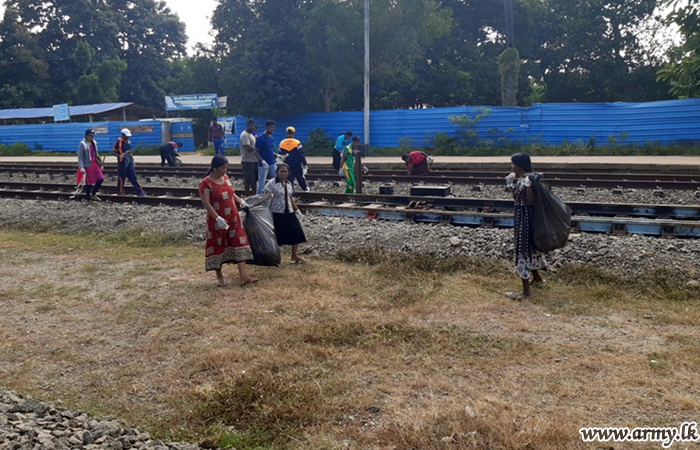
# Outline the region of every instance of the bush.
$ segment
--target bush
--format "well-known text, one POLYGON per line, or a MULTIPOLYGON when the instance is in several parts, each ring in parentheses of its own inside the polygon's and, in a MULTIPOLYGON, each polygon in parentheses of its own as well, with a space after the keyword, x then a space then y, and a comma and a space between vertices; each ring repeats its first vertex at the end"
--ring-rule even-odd
POLYGON ((24 143, 19 142, 8 145, 0 144, 0 156, 20 156, 31 155, 32 153, 29 147, 24 143))
POLYGON ((310 132, 308 140, 304 145, 304 152, 306 156, 328 156, 332 155, 333 143, 331 137, 327 134, 323 128, 316 128, 310 132))
POLYGON ((160 146, 158 145, 139 145, 131 150, 132 154, 137 155, 158 155, 161 153, 159 152, 160 146))

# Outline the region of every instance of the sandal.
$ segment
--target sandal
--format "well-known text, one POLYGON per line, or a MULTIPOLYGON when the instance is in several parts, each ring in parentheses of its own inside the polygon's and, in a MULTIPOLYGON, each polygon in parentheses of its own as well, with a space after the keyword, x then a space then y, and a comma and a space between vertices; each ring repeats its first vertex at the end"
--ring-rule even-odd
POLYGON ((506 292, 505 295, 508 298, 517 301, 521 301, 530 297, 523 294, 524 293, 506 292))
POLYGON ((246 286, 250 284, 254 284, 254 283, 258 282, 258 279, 256 278, 252 278, 252 277, 248 279, 238 283, 242 287, 246 286))
POLYGON ((303 259, 299 258, 297 259, 292 261, 292 264, 304 264, 307 262, 303 259))
POLYGON ((530 282, 530 286, 533 287, 541 287, 547 284, 546 280, 543 279, 542 281, 538 282, 530 282))
POLYGON ((221 282, 217 280, 216 284, 217 286, 222 288, 227 286, 229 284, 225 281, 223 281, 221 282))

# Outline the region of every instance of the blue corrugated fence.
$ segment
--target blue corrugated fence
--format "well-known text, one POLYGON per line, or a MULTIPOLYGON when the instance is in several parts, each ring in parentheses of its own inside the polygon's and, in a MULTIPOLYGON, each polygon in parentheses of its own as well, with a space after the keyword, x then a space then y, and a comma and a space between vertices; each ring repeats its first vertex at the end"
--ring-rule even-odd
MULTIPOLYGON (((508 142, 558 145, 567 142, 587 144, 590 139, 595 139, 599 145, 608 142, 613 137, 617 143, 635 144, 659 143, 664 145, 700 142, 700 99, 690 99, 642 103, 617 103, 537 104, 530 107, 461 107, 403 110, 385 110, 373 111, 371 115, 371 146, 376 147, 396 147, 402 144, 416 146, 430 146, 436 133, 441 132, 454 137, 458 135, 458 126, 450 121, 450 116, 466 116, 473 118, 487 110, 486 115, 473 126, 472 130, 478 133, 478 140, 498 145, 508 142)), ((314 113, 271 118, 277 122, 276 136, 281 139, 287 126, 294 126, 297 131, 297 138, 305 142, 313 129, 323 128, 332 139, 349 130, 362 137, 363 131, 363 112, 350 112, 314 113)), ((237 146, 240 133, 245 127, 247 117, 235 116, 235 133, 227 142, 230 147, 237 146)), ((265 118, 254 118, 259 125, 259 132, 263 133, 265 118)))
POLYGON ((21 125, 0 126, 0 143, 7 145, 19 142, 25 143, 33 150, 76 152, 79 144, 82 139, 87 128, 94 128, 96 133, 95 137, 101 152, 109 151, 120 135, 123 128, 129 128, 132 133, 131 143, 133 147, 140 145, 158 145, 162 143, 162 123, 158 121, 141 121, 137 122, 104 122, 82 123, 21 125))

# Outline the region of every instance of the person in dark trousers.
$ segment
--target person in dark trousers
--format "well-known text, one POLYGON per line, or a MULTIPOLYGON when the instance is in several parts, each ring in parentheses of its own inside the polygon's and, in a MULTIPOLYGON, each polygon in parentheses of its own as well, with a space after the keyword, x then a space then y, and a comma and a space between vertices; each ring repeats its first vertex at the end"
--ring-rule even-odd
POLYGON ((531 297, 531 286, 544 285, 544 281, 540 275, 538 270, 547 270, 543 254, 534 248, 534 194, 531 183, 537 182, 537 176, 532 173, 531 161, 529 155, 522 153, 512 155, 511 173, 506 179, 508 189, 512 190, 514 201, 515 222, 514 227, 514 261, 516 269, 522 281, 523 293, 506 292, 506 296, 514 300, 521 300, 531 297))
POLYGON ((256 138, 256 148, 260 157, 258 165, 258 179, 257 194, 262 194, 267 178, 275 178, 276 169, 275 145, 273 135, 276 128, 276 122, 269 120, 265 122, 265 132, 256 138))
POLYGON ((350 144, 353 133, 350 131, 348 131, 343 134, 339 135, 335 143, 333 154, 333 166, 336 171, 340 170, 341 166, 340 161, 341 163, 342 154, 346 146, 350 144))
POLYGON ((295 138, 296 128, 289 126, 286 130, 287 138, 282 141, 279 146, 279 154, 284 158, 284 162, 289 166, 289 180, 293 188, 295 179, 303 191, 308 192, 309 190, 306 183, 305 177, 308 171, 308 167, 301 142, 295 138))
POLYGON ((211 126, 209 127, 208 140, 213 146, 215 150, 216 155, 225 155, 225 132, 222 126, 217 122, 217 118, 212 118, 211 122, 211 126))
POLYGON ((290 171, 288 165, 284 163, 278 163, 276 171, 276 178, 269 181, 264 188, 264 192, 272 194, 271 210, 273 214, 273 218, 276 237, 279 246, 292 245, 291 258, 293 264, 302 264, 306 261, 298 255, 298 245, 307 241, 301 223, 302 215, 292 196, 293 190, 292 184, 288 179, 290 171))
POLYGON ((410 153, 402 155, 402 160, 406 163, 408 175, 425 175, 430 171, 428 161, 428 155, 423 152, 415 151, 410 153))
POLYGON ((169 166, 174 167, 179 165, 177 159, 180 156, 177 150, 184 145, 181 143, 176 143, 171 141, 167 143, 160 148, 161 164, 159 165, 163 166, 167 163, 169 166))
POLYGON ((257 127, 254 120, 251 119, 247 121, 246 128, 240 135, 241 161, 243 167, 244 191, 244 196, 254 195, 257 189, 258 167, 258 162, 262 160, 256 148, 256 138, 255 131, 257 127))
POLYGON ((138 181, 135 169, 134 158, 131 152, 131 146, 130 141, 131 133, 128 128, 121 129, 121 136, 114 145, 112 153, 117 156, 118 164, 118 194, 123 196, 124 190, 125 179, 128 178, 134 187, 137 195, 143 197, 145 195, 138 181))
POLYGON ((92 128, 85 131, 85 138, 81 141, 78 151, 79 171, 80 173, 78 183, 84 176, 85 180, 85 190, 86 200, 100 200, 97 194, 103 182, 104 178, 102 168, 102 164, 95 139, 94 140, 95 132, 92 128))

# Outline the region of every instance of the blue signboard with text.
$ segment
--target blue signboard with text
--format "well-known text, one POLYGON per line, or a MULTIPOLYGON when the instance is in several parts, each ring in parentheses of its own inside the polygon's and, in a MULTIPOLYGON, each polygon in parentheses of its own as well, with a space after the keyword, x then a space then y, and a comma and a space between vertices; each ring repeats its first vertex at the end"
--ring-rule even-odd
POLYGON ((185 110, 210 110, 218 106, 218 94, 194 94, 192 95, 167 96, 165 98, 166 111, 185 110))
POLYGON ((53 106, 53 116, 55 122, 68 121, 70 120, 70 109, 68 104, 59 104, 53 106))

